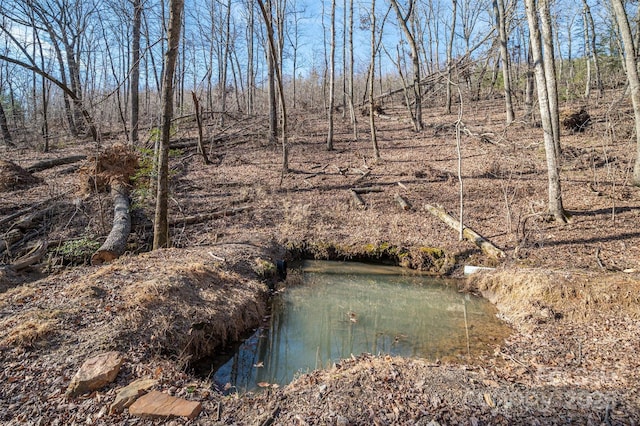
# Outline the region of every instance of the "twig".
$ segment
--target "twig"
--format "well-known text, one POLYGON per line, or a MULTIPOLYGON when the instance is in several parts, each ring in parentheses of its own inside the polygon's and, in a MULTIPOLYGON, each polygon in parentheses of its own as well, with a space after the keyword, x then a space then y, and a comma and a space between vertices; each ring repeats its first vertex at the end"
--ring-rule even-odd
POLYGON ((279 414, 281 409, 278 405, 271 413, 268 418, 264 420, 261 424, 261 426, 270 426, 274 423, 276 418, 279 414))
POLYGON ((601 260, 599 256, 600 252, 600 247, 598 247, 597 249, 596 247, 595 257, 598 264, 601 269, 606 269, 601 260))

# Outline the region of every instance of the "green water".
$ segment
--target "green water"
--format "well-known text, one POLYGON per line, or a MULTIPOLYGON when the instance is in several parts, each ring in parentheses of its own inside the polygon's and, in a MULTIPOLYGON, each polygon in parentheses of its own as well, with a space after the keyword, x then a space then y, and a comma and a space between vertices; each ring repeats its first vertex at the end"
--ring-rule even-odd
POLYGON ((304 284, 288 288, 274 296, 268 325, 260 329, 244 343, 232 358, 216 372, 214 379, 219 385, 242 391, 254 389, 258 383, 287 384, 298 374, 330 366, 340 359, 363 353, 396 355, 430 359, 470 361, 483 352, 492 352, 495 345, 500 343, 509 332, 507 327, 496 318, 494 308, 485 300, 458 292, 451 282, 422 276, 408 275, 400 268, 351 263, 313 261, 304 264, 304 284))

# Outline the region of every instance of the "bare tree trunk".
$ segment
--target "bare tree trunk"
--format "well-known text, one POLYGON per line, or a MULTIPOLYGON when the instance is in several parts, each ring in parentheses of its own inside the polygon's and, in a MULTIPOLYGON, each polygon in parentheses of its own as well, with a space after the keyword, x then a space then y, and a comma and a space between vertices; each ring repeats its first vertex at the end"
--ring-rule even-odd
MULTIPOLYGON (((600 71, 599 60, 599 56, 597 51, 596 34, 595 26, 593 18, 591 12, 591 10, 586 0, 583 0, 584 12, 588 25, 590 36, 590 45, 589 47, 590 53, 593 59, 596 82, 596 86, 599 92, 598 96, 601 97, 604 93, 604 88, 600 71)), ((585 54, 587 61, 589 57, 585 54)))
POLYGON ((548 88, 546 80, 542 49, 539 24, 536 5, 536 0, 526 0, 525 5, 529 29, 531 46, 535 67, 536 83, 544 136, 544 140, 548 172, 549 213, 559 222, 565 223, 568 219, 563 207, 558 164, 557 163, 557 153, 553 133, 551 111, 549 103, 548 88))
POLYGON ((527 66, 525 84, 525 108, 524 119, 529 122, 533 124, 534 118, 533 110, 534 100, 535 73, 533 61, 532 59, 533 55, 530 41, 527 51, 527 66))
POLYGON ((391 4, 395 11, 399 22, 408 41, 411 51, 411 55, 413 70, 413 82, 412 87, 415 104, 412 119, 415 131, 418 132, 422 131, 424 126, 422 120, 422 92, 420 84, 421 76, 419 51, 413 33, 409 27, 409 21, 414 12, 415 0, 410 0, 406 16, 402 15, 397 0, 391 0, 391 4))
POLYGON ((356 117, 354 101, 354 58, 353 35, 353 15, 354 7, 353 0, 349 0, 349 5, 349 46, 348 50, 349 54, 348 92, 349 90, 348 98, 351 123, 353 130, 353 140, 357 142, 358 138, 357 117, 356 117))
POLYGON ((588 20, 586 12, 586 9, 583 9, 583 13, 584 41, 584 56, 586 68, 585 87, 584 98, 589 99, 591 92, 591 54, 590 49, 590 29, 588 24, 588 20))
POLYGON ((13 143, 11 134, 9 130, 8 124, 5 111, 0 101, 0 127, 5 145, 8 146, 15 146, 15 144, 13 143))
POLYGON ((375 115, 374 92, 375 66, 375 61, 377 49, 376 46, 376 23, 375 0, 371 0, 370 23, 371 27, 370 32, 371 54, 371 60, 369 70, 369 120, 372 144, 373 146, 374 157, 376 160, 380 159, 380 153, 378 145, 376 128, 375 127, 375 115))
POLYGON ((545 70, 545 79, 547 86, 547 91, 553 135, 554 144, 556 152, 556 158, 558 160, 561 152, 560 137, 559 104, 558 95, 555 61, 553 37, 552 27, 548 0, 539 0, 540 30, 541 30, 543 45, 543 63, 545 70))
POLYGON ((184 6, 184 0, 170 0, 169 9, 168 45, 164 61, 165 62, 162 86, 162 118, 160 148, 158 154, 158 166, 157 193, 154 226, 154 233, 153 250, 170 246, 168 222, 168 163, 171 121, 173 116, 173 85, 181 34, 182 14, 184 6))
POLYGON ((453 42, 455 35, 455 31, 457 12, 457 0, 452 0, 452 4, 453 8, 451 18, 451 30, 450 35, 447 46, 447 73, 446 96, 446 113, 450 114, 452 105, 452 89, 453 67, 453 60, 452 56, 453 42))
MULTIPOLYGON (((270 54, 270 44, 266 49, 268 72, 268 83, 269 117, 269 143, 275 144, 277 140, 277 105, 275 84, 276 64, 277 53, 270 54)), ((263 18, 268 19, 266 23, 267 27, 271 29, 271 33, 273 33, 273 22, 271 1, 267 0, 265 7, 269 14, 263 14, 263 18)), ((274 43, 274 50, 275 48, 275 41, 274 43)))
POLYGON ((622 0, 612 0, 612 4, 618 25, 624 44, 624 53, 626 65, 626 70, 634 113, 637 147, 633 175, 633 185, 640 186, 640 78, 638 74, 637 66, 635 57, 636 53, 632 33, 626 12, 622 0))
POLYGON ((507 47, 508 37, 506 23, 505 9, 504 0, 493 0, 493 5, 494 13, 496 16, 496 23, 499 31, 500 49, 500 55, 502 62, 502 66, 504 85, 504 89, 506 112, 506 124, 508 125, 512 123, 515 117, 511 93, 511 81, 510 60, 507 47))
MULTIPOLYGON (((258 0, 258 4, 260 7, 265 24, 267 28, 267 32, 269 47, 269 57, 271 58, 277 81, 279 96, 281 111, 281 124, 282 160, 282 167, 281 182, 284 174, 288 172, 288 158, 287 125, 287 117, 286 104, 284 95, 282 79, 280 71, 280 67, 277 63, 277 53, 270 11, 268 13, 262 0, 258 0)), ((282 33, 278 36, 282 37, 282 33)))
POLYGON ((334 116, 335 94, 335 65, 336 25, 335 18, 336 0, 331 0, 331 29, 330 42, 329 89, 328 123, 327 148, 329 151, 333 150, 334 126, 334 116))
POLYGON ((142 10, 141 0, 134 0, 133 5, 132 47, 131 72, 130 82, 131 102, 131 134, 130 141, 135 146, 138 142, 139 116, 139 91, 140 69, 140 42, 141 32, 142 10))

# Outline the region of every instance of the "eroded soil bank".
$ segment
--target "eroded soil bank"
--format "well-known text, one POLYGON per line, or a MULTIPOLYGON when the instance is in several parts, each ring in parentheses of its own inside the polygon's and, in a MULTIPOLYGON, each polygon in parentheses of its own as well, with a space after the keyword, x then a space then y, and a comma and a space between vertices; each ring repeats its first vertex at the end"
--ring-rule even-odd
POLYGON ((190 358, 205 354, 238 337, 246 328, 258 325, 265 314, 266 280, 274 279, 272 259, 283 253, 274 247, 243 244, 222 244, 194 249, 170 249, 121 260, 102 268, 85 268, 6 291, 0 303, 3 316, 0 337, 3 360, 1 421, 10 424, 70 424, 77 423, 106 424, 155 423, 130 417, 127 411, 121 414, 106 414, 117 390, 138 378, 157 378, 157 390, 203 403, 203 411, 195 421, 176 419, 175 424, 326 424, 428 424, 434 420, 442 424, 633 424, 640 416, 638 342, 640 311, 637 299, 640 283, 618 275, 507 269, 468 278, 466 291, 481 292, 497 305, 501 317, 513 326, 513 333, 504 344, 488 349, 486 354, 462 365, 434 363, 419 360, 358 355, 337 364, 334 368, 302 376, 283 388, 273 387, 257 394, 224 396, 212 390, 211 383, 184 370, 190 358), (72 400, 63 395, 69 380, 81 363, 91 355, 109 350, 118 350, 125 354, 125 364, 115 383, 99 391, 72 400))
MULTIPOLYGON (((451 213, 458 211, 459 194, 454 116, 442 115, 440 107, 425 111, 426 131, 417 135, 401 120, 378 121, 382 161, 372 161, 369 140, 351 141, 347 122, 338 129, 335 152, 324 150, 324 120, 310 115, 292 116, 291 171, 281 179, 278 148, 265 143, 263 122, 219 137, 211 149, 215 163, 208 166, 188 147, 172 156, 172 238, 175 248, 148 253, 153 201, 143 178, 135 182, 133 231, 125 255, 110 266, 65 268, 64 251, 54 250, 29 272, 38 280, 25 280, 25 273, 0 272, 0 422, 12 424, 167 424, 166 420, 146 420, 107 412, 117 390, 139 377, 158 379, 157 390, 203 403, 203 412, 194 420, 174 419, 172 424, 430 424, 638 424, 640 417, 639 381, 640 361, 640 233, 640 191, 627 183, 635 149, 626 136, 632 133, 628 103, 589 107, 594 123, 585 133, 563 133, 562 189, 573 222, 563 225, 545 220, 547 184, 541 133, 522 122, 504 128, 500 101, 482 101, 468 107, 462 149, 465 222, 506 252, 506 258, 493 261, 423 209, 425 203, 442 205, 451 213), (262 321, 274 259, 285 257, 287 248, 322 258, 370 256, 382 260, 402 260, 415 267, 459 276, 462 264, 494 266, 498 270, 471 277, 464 290, 484 294, 515 331, 503 345, 489 348, 485 356, 458 365, 357 355, 332 369, 303 376, 287 386, 254 395, 225 396, 212 390, 210 383, 184 370, 190 358, 204 354, 262 321), (74 373, 88 356, 117 348, 126 358, 115 384, 72 400, 63 395, 74 373), (190 224, 185 219, 196 214, 234 209, 237 213, 190 224), (357 186, 381 189, 363 195, 364 208, 352 204, 349 190, 357 186), (409 210, 400 209, 394 200, 400 194, 412 205, 409 210), (614 124, 617 137, 607 130, 614 124)), ((80 177, 72 171, 55 168, 32 173, 38 179, 19 189, 8 189, 0 199, 2 217, 49 199, 55 205, 36 226, 57 248, 70 247, 69 241, 98 242, 109 232, 112 209, 105 193, 82 193, 80 177)), ((54 148, 47 158, 93 153, 94 146, 74 143, 54 148)), ((24 168, 43 158, 29 148, 9 152, 15 162, 24 168)), ((193 138, 194 123, 176 123, 178 138, 193 138)), ((399 116, 403 110, 389 107, 388 114, 399 116)))

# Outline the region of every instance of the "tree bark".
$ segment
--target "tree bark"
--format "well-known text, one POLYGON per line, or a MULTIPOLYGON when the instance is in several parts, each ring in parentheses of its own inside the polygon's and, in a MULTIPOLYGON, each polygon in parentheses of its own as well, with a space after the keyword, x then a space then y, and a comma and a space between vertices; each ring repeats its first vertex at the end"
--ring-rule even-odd
POLYGON ((552 26, 548 0, 540 0, 538 5, 540 20, 540 28, 542 36, 543 46, 543 64, 545 72, 545 80, 547 87, 547 91, 554 146, 556 153, 556 160, 558 161, 561 153, 559 111, 559 104, 557 83, 552 26))
POLYGON ((409 24, 408 23, 413 13, 415 0, 410 0, 409 5, 409 10, 405 16, 402 15, 397 0, 391 0, 391 3, 396 13, 399 22, 408 41, 411 51, 411 56, 413 71, 413 80, 412 85, 414 100, 414 112, 412 115, 412 119, 415 131, 418 132, 422 131, 424 126, 422 120, 422 95, 420 83, 421 79, 421 73, 418 47, 415 40, 413 33, 409 28, 409 24))
POLYGON ((536 0, 526 0, 525 6, 529 28, 531 47, 535 72, 539 104, 544 136, 544 141, 548 172, 548 182, 549 212, 558 222, 567 223, 567 216, 563 206, 556 147, 554 139, 553 127, 548 92, 548 86, 546 81, 545 68, 543 62, 542 46, 540 40, 540 32, 536 4, 536 0))
POLYGON ((139 95, 140 65, 140 42, 141 32, 142 10, 142 0, 133 0, 133 7, 132 46, 132 56, 130 88, 131 98, 131 143, 135 146, 138 142, 139 116, 139 106, 140 108, 139 95))
POLYGON ((335 20, 336 0, 331 0, 331 24, 330 47, 329 92, 328 120, 327 149, 329 151, 333 150, 334 126, 335 87, 335 59, 336 37, 336 24, 335 20))
POLYGON ((197 145, 199 153, 203 156, 203 159, 206 165, 210 164, 208 157, 204 148, 203 137, 203 130, 200 104, 196 93, 192 90, 192 97, 194 105, 196 122, 198 131, 198 138, 197 145))
POLYGON ((87 158, 86 155, 75 155, 66 157, 43 160, 33 164, 25 168, 25 170, 31 173, 40 171, 55 167, 61 165, 72 164, 83 160, 87 158))
POLYGON ((626 12, 622 0, 612 0, 612 4, 616 17, 624 45, 624 53, 626 66, 626 70, 634 113, 636 136, 636 156, 633 174, 633 185, 640 186, 640 79, 637 68, 636 59, 636 50, 634 45, 632 33, 626 12))
POLYGON ((376 160, 380 159, 380 153, 377 138, 377 134, 375 124, 374 88, 375 69, 376 45, 376 23, 375 0, 371 0, 370 25, 371 25, 370 34, 371 54, 369 72, 369 119, 371 138, 373 148, 374 158, 376 160))
MULTIPOLYGON (((280 71, 280 66, 277 62, 277 54, 273 31, 272 20, 269 16, 262 0, 258 0, 259 5, 267 28, 270 57, 273 63, 273 67, 277 81, 279 96, 281 111, 281 124, 282 160, 282 176, 288 172, 288 153, 287 130, 287 115, 285 99, 284 95, 282 77, 280 71)), ((281 39, 284 34, 280 34, 281 39)))
POLYGON ((170 0, 170 11, 168 33, 168 45, 164 61, 164 71, 162 87, 162 120, 160 146, 158 153, 158 166, 157 193, 154 223, 154 232, 153 249, 166 248, 170 245, 168 219, 168 164, 171 122, 173 115, 173 84, 181 32, 182 14, 184 6, 184 0, 170 0))
POLYGON ((2 106, 0 102, 0 127, 5 145, 10 147, 15 145, 12 140, 12 137, 9 129, 7 120, 3 106, 2 106))
POLYGON ((114 205, 114 216, 112 228, 107 238, 100 248, 91 256, 91 265, 101 265, 112 261, 124 253, 128 237, 130 233, 131 227, 130 206, 127 185, 120 183, 113 183, 111 189, 111 194, 114 205))
POLYGON ((455 35, 455 30, 457 14, 457 0, 452 0, 451 29, 450 36, 447 45, 447 71, 446 94, 446 113, 451 114, 452 98, 452 89, 453 67, 453 60, 452 56, 453 42, 455 35))
POLYGON ((511 77, 509 53, 507 47, 508 37, 506 21, 504 0, 493 0, 493 7, 497 25, 499 31, 500 51, 500 55, 502 62, 502 68, 504 84, 504 89, 506 112, 506 124, 508 125, 512 123, 515 117, 511 93, 511 77))
POLYGON ((472 229, 464 226, 458 221, 447 213, 442 207, 427 204, 423 207, 430 213, 441 220, 450 227, 457 231, 462 227, 463 237, 477 246, 487 255, 493 258, 499 259, 505 257, 505 253, 472 229))

